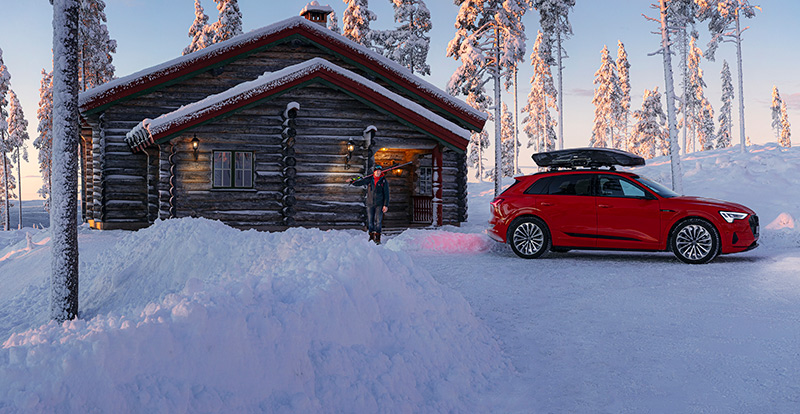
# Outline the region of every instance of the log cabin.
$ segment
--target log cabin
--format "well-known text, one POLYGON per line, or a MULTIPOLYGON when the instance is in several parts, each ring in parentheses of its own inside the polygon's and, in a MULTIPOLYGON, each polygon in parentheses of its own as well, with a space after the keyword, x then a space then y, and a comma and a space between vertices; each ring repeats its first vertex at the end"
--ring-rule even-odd
POLYGON ((324 27, 329 9, 313 3, 298 16, 264 27, 83 92, 79 98, 82 125, 81 160, 83 219, 96 229, 141 229, 162 218, 199 217, 218 220, 234 227, 279 230, 295 226, 323 228, 363 228, 366 218, 363 188, 350 186, 348 179, 370 173, 375 164, 388 168, 408 163, 387 173, 391 190, 390 205, 383 224, 388 230, 422 226, 458 225, 467 219, 467 178, 466 151, 470 134, 482 130, 486 116, 392 61, 324 27))

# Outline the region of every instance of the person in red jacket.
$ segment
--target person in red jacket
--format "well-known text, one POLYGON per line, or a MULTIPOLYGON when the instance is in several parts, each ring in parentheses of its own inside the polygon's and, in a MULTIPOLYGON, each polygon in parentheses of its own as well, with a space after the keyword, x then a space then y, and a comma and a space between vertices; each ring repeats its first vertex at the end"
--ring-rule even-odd
POLYGON ((370 241, 380 244, 383 214, 388 211, 389 199, 389 186, 380 165, 375 165, 373 175, 351 181, 351 185, 363 186, 367 187, 366 202, 368 230, 370 241))

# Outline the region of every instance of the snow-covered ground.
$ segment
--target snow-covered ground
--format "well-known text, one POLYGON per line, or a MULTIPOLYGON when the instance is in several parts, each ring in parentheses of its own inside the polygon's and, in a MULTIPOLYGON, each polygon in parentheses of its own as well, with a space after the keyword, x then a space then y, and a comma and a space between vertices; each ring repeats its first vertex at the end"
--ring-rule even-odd
MULTIPOLYGON (((81 319, 60 326, 48 321, 49 241, 47 231, 29 228, 0 234, 0 412, 409 412, 519 412, 795 412, 800 405, 800 235, 794 221, 800 216, 800 150, 766 145, 741 155, 737 148, 684 156, 685 193, 736 201, 756 210, 762 221, 761 247, 751 252, 720 257, 707 266, 682 265, 669 253, 571 252, 525 262, 484 235, 492 192, 491 183, 470 184, 470 220, 459 228, 407 231, 375 247, 361 232, 296 229, 281 233, 242 232, 202 218, 164 221, 138 232, 80 230, 81 278, 81 319)), ((665 158, 636 171, 665 183, 670 182, 665 158)))

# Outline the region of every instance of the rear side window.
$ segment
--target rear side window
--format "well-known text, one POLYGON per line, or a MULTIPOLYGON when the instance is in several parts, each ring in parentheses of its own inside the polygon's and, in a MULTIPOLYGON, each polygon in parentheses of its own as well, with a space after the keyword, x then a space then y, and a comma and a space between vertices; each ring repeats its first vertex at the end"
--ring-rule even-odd
POLYGON ((548 177, 539 180, 530 187, 525 194, 573 195, 588 196, 592 195, 592 175, 586 174, 567 174, 548 177))
POLYGON ((524 193, 529 194, 536 195, 547 194, 549 182, 552 177, 543 177, 533 183, 524 193))

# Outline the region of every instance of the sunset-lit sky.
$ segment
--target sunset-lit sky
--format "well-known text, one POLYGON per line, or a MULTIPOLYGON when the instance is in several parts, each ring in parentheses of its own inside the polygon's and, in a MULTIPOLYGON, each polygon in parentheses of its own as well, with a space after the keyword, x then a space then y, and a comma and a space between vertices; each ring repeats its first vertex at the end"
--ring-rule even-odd
MULTIPOLYGON (((569 54, 564 75, 565 116, 565 147, 587 146, 591 133, 594 108, 592 101, 594 73, 600 65, 600 52, 606 44, 615 57, 618 39, 625 44, 631 66, 632 109, 640 109, 643 91, 658 86, 663 93, 664 78, 660 55, 647 56, 659 48, 659 37, 651 33, 658 26, 645 20, 642 14, 657 15, 649 0, 578 0, 570 16, 575 34, 563 44, 569 54)), ((747 134, 755 144, 776 141, 770 126, 770 106, 772 85, 777 85, 789 109, 789 119, 795 127, 795 146, 800 143, 800 78, 797 74, 800 66, 800 26, 795 23, 800 11, 800 2, 793 0, 765 0, 755 18, 743 21, 751 28, 745 31, 743 44, 747 134)), ((36 117, 42 68, 51 69, 52 25, 52 10, 48 0, 0 0, 0 47, 12 78, 11 87, 19 96, 29 124, 29 163, 23 166, 22 199, 37 199, 36 192, 41 185, 36 152, 31 145, 36 136, 36 117)), ((194 18, 194 0, 106 0, 109 31, 118 44, 117 53, 113 55, 116 75, 120 77, 179 56, 189 41, 187 32, 194 18)), ((453 24, 458 10, 451 0, 426 0, 432 15, 431 48, 429 58, 433 73, 425 79, 443 89, 458 63, 444 56, 446 46, 454 34, 453 24)), ((298 14, 308 0, 239 0, 245 32, 298 14)), ((720 106, 720 72, 723 59, 728 60, 736 83, 735 50, 733 44, 723 44, 718 51, 715 62, 703 61, 706 95, 714 108, 716 120, 720 106)), ((393 14, 390 0, 371 0, 369 8, 379 15, 372 27, 378 29, 394 27, 393 14)), ((532 11, 525 19, 530 52, 538 29, 538 14, 532 11)), ((526 61, 520 74, 520 108, 526 99, 530 74, 526 61)), ((202 4, 211 22, 216 21, 217 13, 213 0, 203 0, 202 4)), ((346 5, 340 0, 321 1, 335 8, 339 21, 346 5)), ((738 103, 734 108, 733 142, 739 143, 738 103)), ((699 24, 700 44, 704 50, 709 38, 705 24, 699 24)), ((528 152, 523 150, 522 165, 533 165, 528 152)), ((527 140, 523 133, 520 138, 524 146, 527 140)))

